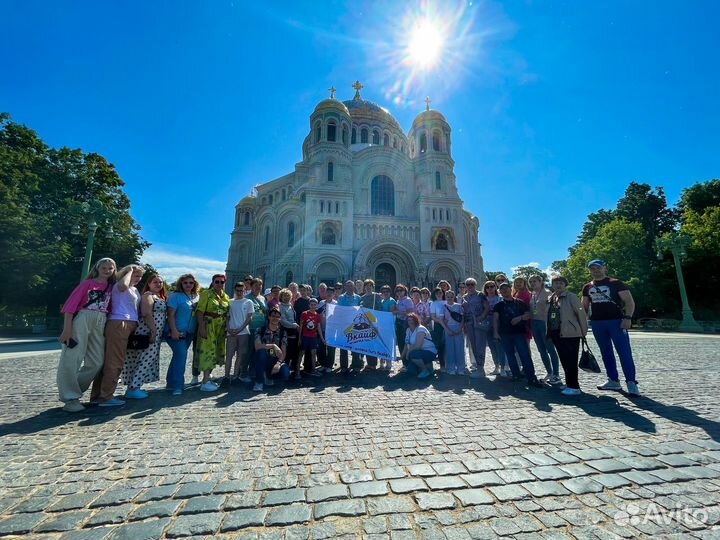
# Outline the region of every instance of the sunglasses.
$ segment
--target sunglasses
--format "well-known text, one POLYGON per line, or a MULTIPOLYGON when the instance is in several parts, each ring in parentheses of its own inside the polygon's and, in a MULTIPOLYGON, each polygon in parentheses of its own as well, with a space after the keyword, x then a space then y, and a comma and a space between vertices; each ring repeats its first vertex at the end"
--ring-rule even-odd
POLYGON ((185 285, 193 285, 196 283, 193 281, 183 281, 182 284, 185 285))
POLYGON ((469 284, 465 284, 465 287, 475 287, 476 285, 477 284, 467 283, 469 284))
POLYGON ((223 280, 216 280, 215 279, 214 284, 225 284, 225 281, 223 280))

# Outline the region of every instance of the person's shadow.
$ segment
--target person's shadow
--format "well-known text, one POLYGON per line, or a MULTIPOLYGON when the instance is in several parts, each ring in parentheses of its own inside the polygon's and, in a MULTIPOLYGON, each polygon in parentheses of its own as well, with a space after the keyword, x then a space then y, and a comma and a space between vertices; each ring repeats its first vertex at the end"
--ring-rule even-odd
POLYGON ((159 411, 184 406, 197 401, 208 401, 220 408, 256 401, 301 387, 308 388, 311 394, 318 395, 333 389, 338 393, 350 395, 353 389, 381 389, 386 392, 412 392, 432 388, 437 391, 465 395, 477 392, 490 402, 509 396, 531 403, 539 411, 551 413, 557 405, 577 407, 589 416, 602 418, 621 423, 632 429, 647 433, 657 433, 655 423, 637 410, 645 411, 674 422, 704 429, 714 441, 720 441, 720 423, 702 416, 694 410, 678 405, 667 405, 647 397, 633 398, 632 405, 623 403, 615 392, 598 395, 587 393, 572 397, 562 396, 557 388, 529 388, 522 382, 512 382, 498 378, 472 379, 460 376, 450 376, 437 373, 428 379, 420 380, 411 375, 396 373, 391 376, 381 371, 368 371, 349 376, 337 374, 316 378, 306 378, 299 382, 289 381, 285 383, 278 381, 259 395, 251 391, 251 385, 236 385, 211 393, 205 393, 196 388, 187 388, 181 396, 172 396, 164 389, 149 390, 149 398, 142 400, 128 400, 125 406, 112 408, 88 407, 83 412, 70 414, 56 407, 14 422, 0 425, 0 436, 12 434, 31 434, 58 427, 78 420, 81 427, 100 425, 119 417, 126 417, 131 421, 145 418, 159 411))

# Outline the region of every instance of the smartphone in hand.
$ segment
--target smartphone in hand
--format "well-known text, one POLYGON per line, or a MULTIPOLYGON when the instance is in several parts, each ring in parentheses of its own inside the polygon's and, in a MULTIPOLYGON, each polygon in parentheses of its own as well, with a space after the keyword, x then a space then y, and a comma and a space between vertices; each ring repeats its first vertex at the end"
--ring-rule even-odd
POLYGON ((72 338, 70 338, 67 344, 67 347, 72 349, 73 348, 78 345, 77 341, 72 338))

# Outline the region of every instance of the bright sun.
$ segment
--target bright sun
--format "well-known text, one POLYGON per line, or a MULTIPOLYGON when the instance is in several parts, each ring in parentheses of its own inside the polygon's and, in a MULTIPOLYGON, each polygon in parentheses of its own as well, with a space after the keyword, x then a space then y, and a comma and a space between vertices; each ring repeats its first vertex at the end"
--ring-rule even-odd
POLYGON ((411 63, 416 66, 427 69, 431 68, 438 62, 444 46, 444 36, 437 26, 426 20, 422 20, 417 22, 412 29, 408 45, 408 55, 411 63))

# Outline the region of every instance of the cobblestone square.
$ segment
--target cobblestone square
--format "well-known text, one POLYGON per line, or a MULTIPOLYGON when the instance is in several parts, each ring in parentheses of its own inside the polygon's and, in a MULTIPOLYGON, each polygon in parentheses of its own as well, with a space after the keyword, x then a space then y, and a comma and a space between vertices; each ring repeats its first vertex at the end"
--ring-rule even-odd
MULTIPOLYGON (((71 540, 180 538, 287 539, 361 538, 366 539, 605 538, 720 538, 720 337, 632 333, 642 398, 632 399, 622 393, 604 393, 594 389, 605 377, 581 372, 582 397, 563 397, 556 388, 536 389, 517 383, 442 375, 423 382, 402 374, 366 372, 348 378, 337 374, 286 385, 278 383, 264 394, 253 394, 246 385, 208 393, 190 388, 180 397, 170 395, 160 382, 150 388, 150 398, 115 409, 90 408, 74 416, 60 411, 54 382, 58 353, 0 359, 3 373, 0 399, 0 536, 71 540)), ((170 350, 163 344, 161 374, 167 368, 170 350)))

